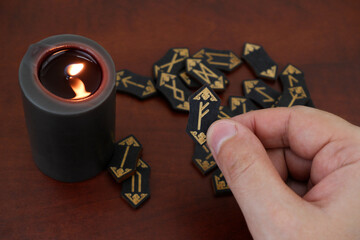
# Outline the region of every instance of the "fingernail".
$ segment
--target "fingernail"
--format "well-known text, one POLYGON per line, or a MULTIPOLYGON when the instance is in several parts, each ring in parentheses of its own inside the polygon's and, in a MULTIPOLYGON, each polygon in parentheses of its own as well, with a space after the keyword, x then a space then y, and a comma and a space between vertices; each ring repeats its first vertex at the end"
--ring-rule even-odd
POLYGON ((216 156, 217 155, 223 143, 227 140, 233 137, 237 132, 236 127, 234 122, 229 120, 224 120, 216 122, 214 124, 209 127, 207 134, 207 142, 209 146, 212 151, 215 151, 216 156))

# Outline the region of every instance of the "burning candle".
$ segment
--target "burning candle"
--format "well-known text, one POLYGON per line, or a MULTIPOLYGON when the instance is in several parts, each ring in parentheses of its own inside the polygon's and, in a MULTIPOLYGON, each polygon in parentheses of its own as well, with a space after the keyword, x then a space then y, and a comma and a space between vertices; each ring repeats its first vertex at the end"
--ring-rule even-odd
POLYGON ((24 110, 34 161, 40 170, 47 175, 60 181, 71 182, 86 180, 96 175, 105 168, 112 155, 114 139, 115 119, 115 71, 113 62, 109 54, 97 43, 89 39, 75 35, 57 35, 43 40, 30 46, 21 63, 19 71, 19 81, 23 97, 24 110))
POLYGON ((64 50, 56 51, 48 56, 42 63, 38 73, 41 84, 49 91, 53 94, 66 99, 71 99, 75 100, 87 97, 94 93, 99 88, 102 78, 101 69, 98 63, 91 55, 86 53, 86 52, 75 49, 66 49, 64 50))

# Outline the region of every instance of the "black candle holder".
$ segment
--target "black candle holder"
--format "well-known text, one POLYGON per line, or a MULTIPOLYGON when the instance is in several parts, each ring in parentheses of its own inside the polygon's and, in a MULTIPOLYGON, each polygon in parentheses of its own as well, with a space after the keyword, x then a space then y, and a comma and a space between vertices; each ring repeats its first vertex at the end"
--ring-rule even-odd
MULTIPOLYGON (((40 170, 49 177, 66 182, 73 182, 82 181, 94 177, 105 168, 112 155, 113 149, 115 125, 115 70, 113 61, 105 49, 95 42, 87 38, 75 35, 57 35, 45 39, 30 46, 20 65, 19 74, 19 82, 22 93, 25 116, 34 161, 40 170), (45 66, 52 56, 65 51, 78 52, 80 60, 89 61, 91 69, 84 69, 85 74, 75 76, 69 76, 69 84, 77 84, 88 93, 78 98, 68 95, 72 88, 67 88, 66 81, 61 80, 62 76, 54 70, 45 66), (99 76, 93 81, 97 81, 90 91, 86 89, 89 72, 95 72, 89 77, 99 76), (57 91, 58 82, 64 81, 59 85, 63 90, 57 91), (40 80, 39 75, 44 79, 40 80)), ((77 94, 73 86, 73 91, 77 94)))

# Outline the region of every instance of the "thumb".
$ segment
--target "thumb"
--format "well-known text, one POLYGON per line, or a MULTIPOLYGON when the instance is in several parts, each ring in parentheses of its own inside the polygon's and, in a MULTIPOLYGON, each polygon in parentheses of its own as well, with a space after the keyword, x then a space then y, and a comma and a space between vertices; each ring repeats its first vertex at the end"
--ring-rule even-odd
POLYGON ((284 219, 290 220, 294 215, 291 209, 299 209, 302 200, 290 189, 285 184, 270 160, 262 143, 250 129, 238 122, 230 120, 220 120, 212 124, 209 129, 207 135, 207 141, 215 159, 241 209, 247 222, 249 229, 253 235, 258 235, 269 234, 265 227, 270 225, 268 231, 280 230, 273 224, 284 224, 284 219))

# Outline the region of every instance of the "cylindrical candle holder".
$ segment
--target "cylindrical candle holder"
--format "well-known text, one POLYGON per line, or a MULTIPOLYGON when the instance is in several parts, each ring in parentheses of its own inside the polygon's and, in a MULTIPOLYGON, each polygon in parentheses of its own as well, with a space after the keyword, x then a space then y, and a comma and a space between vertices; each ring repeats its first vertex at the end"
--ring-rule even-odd
POLYGON ((115 125, 115 70, 113 61, 105 49, 95 42, 87 38, 75 35, 66 34, 53 36, 31 45, 22 60, 19 70, 19 81, 23 99, 24 112, 34 161, 40 170, 48 176, 57 180, 67 182, 78 182, 94 177, 105 168, 112 155, 113 149, 115 125))

